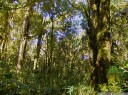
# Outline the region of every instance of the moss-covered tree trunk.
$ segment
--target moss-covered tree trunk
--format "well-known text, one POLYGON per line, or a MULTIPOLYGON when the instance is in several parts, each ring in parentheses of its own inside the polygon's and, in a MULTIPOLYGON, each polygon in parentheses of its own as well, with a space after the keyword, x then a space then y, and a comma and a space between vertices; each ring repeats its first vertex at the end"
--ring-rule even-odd
POLYGON ((98 84, 103 84, 108 82, 107 79, 107 71, 110 65, 110 33, 109 29, 110 30, 109 26, 110 20, 109 22, 110 18, 110 10, 109 6, 110 4, 110 0, 88 0, 88 3, 90 11, 91 11, 89 16, 88 19, 88 23, 90 28, 88 29, 87 33, 89 37, 90 42, 90 46, 92 50, 93 56, 92 60, 93 60, 91 65, 95 68, 94 69, 91 75, 92 83, 94 86, 96 91, 97 89, 98 91, 98 84))
POLYGON ((2 32, 2 38, 3 38, 0 45, 1 45, 0 55, 0 59, 4 61, 6 61, 7 57, 7 55, 8 47, 7 49, 10 35, 10 27, 9 22, 10 18, 9 13, 11 13, 7 10, 6 10, 4 11, 3 12, 3 19, 2 17, 3 22, 2 20, 3 26, 4 28, 2 30, 3 34, 2 32))
POLYGON ((38 64, 39 66, 38 62, 39 63, 40 50, 42 45, 42 34, 43 36, 42 32, 43 31, 41 31, 38 36, 38 40, 37 44, 36 55, 35 56, 33 69, 35 70, 38 64))
MULTIPOLYGON (((30 19, 31 15, 33 8, 32 10, 33 6, 34 5, 32 5, 28 7, 25 13, 25 18, 23 24, 23 30, 21 32, 21 38, 20 43, 18 56, 17 63, 17 73, 19 73, 19 70, 20 72, 22 66, 24 62, 23 62, 25 58, 27 45, 28 40, 29 36, 30 19)), ((33 2, 32 4, 34 4, 33 2)))

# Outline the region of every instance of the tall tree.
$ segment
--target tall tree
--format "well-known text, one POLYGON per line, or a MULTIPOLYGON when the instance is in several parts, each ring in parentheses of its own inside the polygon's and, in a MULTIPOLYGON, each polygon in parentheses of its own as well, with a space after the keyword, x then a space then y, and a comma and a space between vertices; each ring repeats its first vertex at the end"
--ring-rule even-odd
POLYGON ((81 10, 84 17, 84 21, 88 22, 87 23, 87 26, 84 26, 86 30, 87 34, 89 38, 89 44, 91 51, 92 56, 91 57, 90 65, 91 65, 93 69, 91 73, 91 80, 92 80, 91 84, 94 86, 95 90, 98 90, 98 85, 101 84, 108 83, 107 75, 107 71, 110 66, 111 66, 110 59, 110 55, 111 49, 110 51, 111 46, 110 41, 111 37, 110 39, 110 0, 88 0, 81 3, 76 5, 78 6, 76 6, 69 1, 69 2, 72 6, 78 10, 81 10))
POLYGON ((1 19, 0 26, 0 34, 2 35, 1 38, 2 36, 1 42, 0 46, 1 44, 1 51, 0 52, 2 56, 1 55, 2 59, 6 60, 7 54, 7 48, 8 44, 7 46, 9 40, 10 30, 10 25, 11 11, 7 9, 4 9, 5 7, 10 5, 10 2, 6 1, 8 2, 6 2, 4 0, 0 1, 1 6, 0 4, 0 21, 1 19))
POLYGON ((88 7, 89 13, 88 11, 86 15, 88 23, 89 29, 87 29, 87 33, 89 37, 90 43, 90 47, 92 50, 92 54, 93 54, 92 58, 92 62, 91 64, 94 68, 94 69, 91 76, 92 82, 93 85, 94 83, 95 89, 98 89, 98 84, 103 84, 108 82, 107 75, 107 71, 111 64, 110 63, 110 32, 110 0, 88 0, 88 7))
POLYGON ((28 42, 29 34, 30 20, 31 15, 33 8, 34 2, 30 1, 28 1, 28 4, 30 4, 30 6, 28 6, 25 12, 24 22, 23 23, 21 35, 20 43, 18 56, 17 63, 17 73, 18 73, 20 69, 21 71, 21 66, 22 66, 24 62, 23 63, 26 54, 27 40, 28 42))

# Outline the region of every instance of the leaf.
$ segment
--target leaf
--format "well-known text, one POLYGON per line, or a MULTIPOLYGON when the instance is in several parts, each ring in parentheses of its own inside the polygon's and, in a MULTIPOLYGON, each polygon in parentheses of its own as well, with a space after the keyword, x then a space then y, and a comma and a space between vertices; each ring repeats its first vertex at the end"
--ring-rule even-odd
POLYGON ((6 74, 3 75, 8 79, 11 79, 12 78, 12 74, 10 73, 8 73, 6 74))

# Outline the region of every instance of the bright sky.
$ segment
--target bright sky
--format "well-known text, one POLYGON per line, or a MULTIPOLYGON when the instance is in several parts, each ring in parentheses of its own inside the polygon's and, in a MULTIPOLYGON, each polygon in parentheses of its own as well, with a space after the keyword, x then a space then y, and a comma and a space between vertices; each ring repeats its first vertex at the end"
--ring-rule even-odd
POLYGON ((83 4, 87 5, 87 0, 76 0, 76 2, 74 3, 78 4, 79 3, 83 3, 83 4))

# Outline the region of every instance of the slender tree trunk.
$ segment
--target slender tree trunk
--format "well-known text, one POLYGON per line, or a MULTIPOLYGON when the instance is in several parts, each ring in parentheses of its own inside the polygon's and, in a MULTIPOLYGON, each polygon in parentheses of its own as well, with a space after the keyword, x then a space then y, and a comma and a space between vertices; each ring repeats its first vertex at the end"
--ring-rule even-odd
POLYGON ((98 84, 101 84, 108 83, 107 78, 107 71, 110 65, 110 35, 109 26, 110 20, 109 22, 110 18, 110 9, 109 11, 110 0, 88 0, 88 4, 90 9, 91 9, 92 13, 90 13, 89 19, 88 17, 88 22, 90 29, 87 30, 87 33, 89 37, 90 41, 90 46, 92 50, 93 54, 93 60, 91 65, 94 67, 94 70, 91 75, 92 82, 93 86, 94 84, 95 90, 99 90, 98 88, 98 84))
POLYGON ((50 48, 50 64, 53 64, 53 52, 54 46, 53 41, 54 43, 53 39, 54 33, 53 35, 54 29, 54 23, 53 18, 54 16, 51 17, 52 25, 50 37, 51 38, 50 45, 51 45, 50 48))
POLYGON ((29 32, 30 20, 30 14, 32 11, 32 7, 28 7, 27 11, 25 13, 25 18, 23 24, 23 30, 21 36, 20 44, 19 48, 19 52, 17 62, 17 73, 19 73, 19 71, 20 71, 23 64, 24 58, 25 60, 26 51, 28 36, 29 32))
POLYGON ((38 36, 37 49, 35 58, 34 62, 34 66, 33 69, 35 70, 37 66, 38 64, 39 66, 38 62, 39 64, 39 59, 40 51, 42 43, 42 39, 41 41, 42 37, 42 33, 41 32, 38 36))
POLYGON ((5 14, 5 15, 4 19, 5 17, 4 21, 5 23, 4 24, 3 37, 2 43, 1 46, 1 54, 2 54, 1 58, 5 61, 6 61, 7 55, 7 44, 9 37, 9 30, 10 32, 9 27, 9 13, 6 9, 5 14))
POLYGON ((51 67, 51 65, 53 62, 53 54, 54 46, 53 41, 54 43, 53 39, 54 41, 53 37, 54 39, 54 33, 53 35, 54 29, 54 25, 53 16, 51 16, 51 20, 52 24, 50 35, 50 44, 48 42, 49 42, 47 38, 47 50, 48 52, 49 50, 48 54, 49 52, 48 57, 48 65, 47 63, 48 67, 51 67), (50 45, 50 48, 49 47, 48 45, 50 45))

